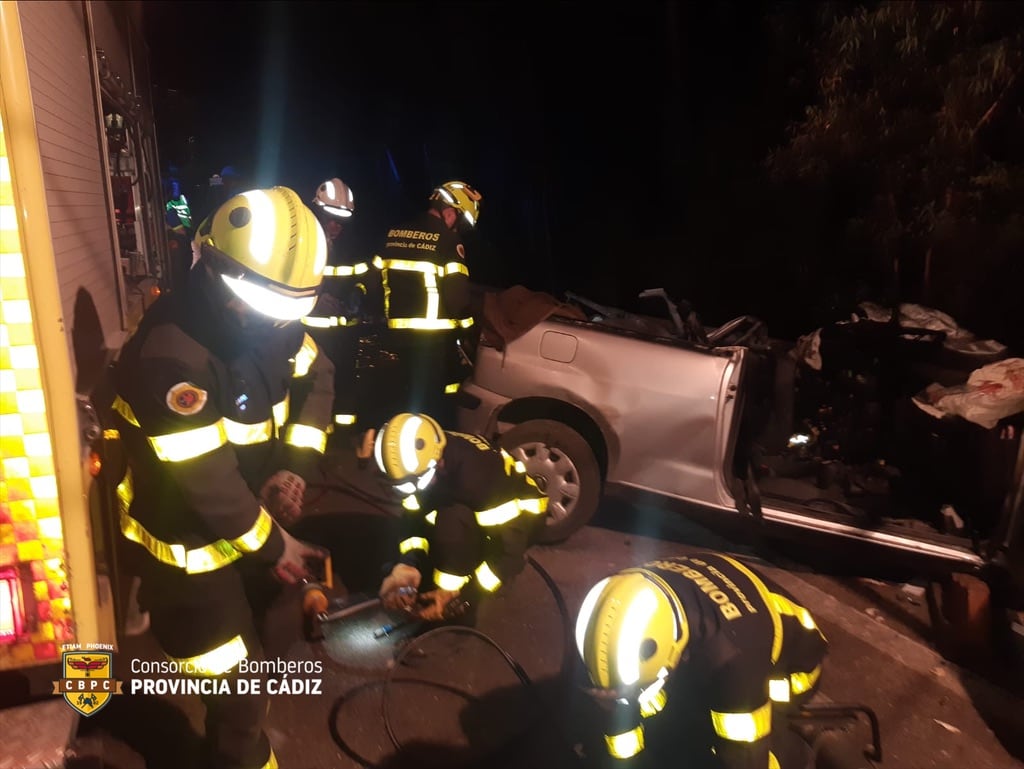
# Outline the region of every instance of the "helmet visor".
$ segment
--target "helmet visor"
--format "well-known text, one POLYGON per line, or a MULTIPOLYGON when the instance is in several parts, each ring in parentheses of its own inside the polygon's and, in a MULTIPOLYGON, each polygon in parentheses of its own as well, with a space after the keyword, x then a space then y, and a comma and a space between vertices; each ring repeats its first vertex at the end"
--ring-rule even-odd
POLYGON ((222 278, 233 294, 258 313, 277 320, 288 321, 297 320, 308 315, 316 304, 317 296, 313 295, 294 297, 285 296, 265 287, 260 286, 246 280, 222 274, 222 278))
POLYGON ((326 215, 338 218, 350 218, 354 213, 349 209, 334 205, 320 203, 321 211, 326 215))

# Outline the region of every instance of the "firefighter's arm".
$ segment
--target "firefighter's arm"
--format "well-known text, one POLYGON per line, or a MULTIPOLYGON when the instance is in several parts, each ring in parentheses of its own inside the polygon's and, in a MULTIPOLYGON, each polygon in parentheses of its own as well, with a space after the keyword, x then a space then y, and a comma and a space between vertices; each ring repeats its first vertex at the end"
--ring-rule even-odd
POLYGON ((417 569, 421 574, 428 568, 430 548, 429 536, 431 532, 423 517, 423 512, 403 511, 399 526, 400 537, 398 545, 398 563, 417 569))
POLYGON ((368 270, 358 276, 354 290, 360 291, 363 295, 360 304, 360 318, 365 322, 371 322, 384 318, 384 296, 381 270, 370 262, 368 270))
POLYGON ((165 215, 165 221, 167 228, 178 234, 187 234, 185 227, 177 212, 172 208, 167 208, 165 215))
POLYGON ((419 589, 424 571, 427 567, 429 544, 427 527, 420 512, 405 510, 399 525, 400 539, 398 546, 399 559, 381 585, 379 594, 386 609, 409 609, 415 601, 415 593, 419 589), (412 588, 412 591, 402 591, 401 588, 412 588))
POLYGON ((251 554, 268 563, 275 563, 283 553, 284 543, 281 531, 253 493, 240 473, 234 449, 228 441, 222 415, 217 408, 212 379, 201 371, 189 370, 173 361, 165 359, 149 362, 132 392, 126 393, 129 422, 133 418, 180 491, 186 504, 197 512, 210 533, 244 554, 251 554))
POLYGON ((288 448, 289 469, 306 478, 326 449, 327 429, 331 423, 334 392, 334 366, 309 334, 304 333, 300 346, 293 359, 293 378, 306 378, 310 389, 296 413, 290 414, 281 437, 288 448))
POLYGON ((712 678, 712 694, 710 702, 710 716, 715 735, 714 748, 722 769, 778 769, 778 764, 771 752, 772 704, 768 694, 769 666, 738 651, 712 678))
POLYGON ((443 304, 451 318, 467 318, 472 317, 471 295, 471 288, 468 265, 466 263, 463 245, 456 236, 456 241, 450 244, 450 251, 447 247, 443 249, 447 254, 446 260, 441 266, 441 277, 439 281, 439 288, 443 304))
POLYGON ((448 273, 442 278, 440 287, 443 303, 451 318, 468 318, 472 316, 471 288, 468 272, 459 271, 466 269, 464 263, 460 262, 446 265, 445 270, 457 270, 448 273))

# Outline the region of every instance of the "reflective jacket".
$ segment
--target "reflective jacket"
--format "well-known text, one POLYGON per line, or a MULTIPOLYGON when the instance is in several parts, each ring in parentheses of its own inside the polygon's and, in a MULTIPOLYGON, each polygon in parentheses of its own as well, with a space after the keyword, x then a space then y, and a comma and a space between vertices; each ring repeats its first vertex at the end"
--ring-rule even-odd
POLYGON ((442 219, 425 212, 404 225, 390 229, 382 252, 372 262, 381 272, 385 316, 389 328, 439 331, 470 327, 474 323, 470 313, 469 274, 465 261, 464 249, 458 235, 446 227, 442 219))
POLYGON ((607 737, 630 734, 630 728, 642 730, 642 720, 674 705, 703 711, 713 729, 718 764, 729 769, 767 769, 780 766, 770 749, 773 710, 805 695, 817 684, 827 644, 810 613, 779 588, 738 559, 715 553, 704 552, 647 562, 639 568, 651 572, 675 593, 684 612, 681 631, 688 636, 681 663, 660 682, 641 693, 637 701, 628 704, 629 713, 619 713, 620 721, 607 737))
POLYGON ((184 194, 180 194, 178 198, 174 198, 167 201, 165 208, 169 212, 173 211, 176 215, 181 225, 187 229, 191 230, 192 226, 192 218, 190 206, 184 194))
POLYGON ((248 336, 229 332, 225 315, 217 312, 211 280, 201 264, 190 272, 187 291, 163 296, 146 313, 138 330, 125 345, 114 371, 115 407, 128 460, 128 472, 118 489, 121 503, 120 526, 124 536, 142 546, 152 558, 193 575, 215 571, 248 554, 270 564, 279 559, 284 545, 279 529, 257 497, 265 479, 284 468, 307 476, 310 463, 324 452, 331 408, 333 367, 298 323, 248 336), (289 394, 294 380, 305 377, 312 381, 300 409, 294 408, 289 394))
POLYGON ((380 303, 380 273, 366 260, 359 260, 346 253, 340 242, 341 235, 330 244, 327 265, 324 271, 320 299, 311 313, 300 321, 307 327, 320 329, 356 326, 361 322, 362 316, 373 309, 367 305, 380 303))
POLYGON ((520 571, 534 525, 542 522, 547 509, 547 498, 525 472, 525 467, 504 451, 498 451, 480 436, 446 431, 447 441, 437 476, 426 490, 409 494, 403 499, 405 537, 400 544, 401 561, 423 571, 429 561, 433 567, 432 580, 438 588, 457 591, 473 580, 483 591, 492 592, 520 571), (463 533, 459 542, 447 541, 444 556, 431 552, 431 544, 447 517, 459 517, 456 525, 447 530, 463 533))

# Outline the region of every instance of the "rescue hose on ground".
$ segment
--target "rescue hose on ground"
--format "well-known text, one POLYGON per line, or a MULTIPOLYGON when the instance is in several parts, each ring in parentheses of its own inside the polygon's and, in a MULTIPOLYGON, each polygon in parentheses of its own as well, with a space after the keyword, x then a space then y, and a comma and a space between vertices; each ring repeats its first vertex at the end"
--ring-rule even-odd
MULTIPOLYGON (((407 682, 416 679, 396 679, 395 674, 406 658, 422 641, 448 633, 473 636, 485 642, 499 653, 524 687, 533 687, 533 681, 519 662, 491 637, 474 628, 458 625, 449 625, 436 628, 412 639, 396 656, 382 685, 381 713, 386 732, 397 753, 401 753, 403 745, 394 731, 388 707, 391 685, 399 681, 407 682)), ((562 620, 563 640, 562 662, 557 677, 564 677, 569 671, 573 653, 572 624, 564 598, 553 578, 532 556, 528 556, 527 561, 549 588, 562 620)), ((527 726, 514 732, 489 751, 493 755, 507 754, 543 714, 543 708, 539 708, 527 726)), ((332 738, 341 750, 365 766, 372 766, 350 748, 338 732, 335 714, 339 712, 346 697, 342 696, 332 709, 331 728, 332 738)), ((488 756, 471 756, 472 765, 477 765, 488 756)), ((430 686, 439 686, 455 693, 463 693, 451 687, 431 682, 430 686)), ((368 683, 356 688, 365 688, 368 683)))
MULTIPOLYGON (((401 752, 403 745, 396 735, 390 718, 389 707, 389 696, 395 673, 412 650, 417 649, 417 644, 439 635, 451 633, 475 636, 488 644, 500 654, 524 686, 530 687, 533 683, 524 669, 511 655, 489 636, 471 627, 454 625, 436 628, 416 637, 399 652, 389 670, 383 685, 381 709, 383 722, 389 738, 397 752, 401 752)), ((514 733, 506 742, 521 738, 522 733, 514 733)), ((508 745, 503 743, 498 749, 504 750, 508 745)))

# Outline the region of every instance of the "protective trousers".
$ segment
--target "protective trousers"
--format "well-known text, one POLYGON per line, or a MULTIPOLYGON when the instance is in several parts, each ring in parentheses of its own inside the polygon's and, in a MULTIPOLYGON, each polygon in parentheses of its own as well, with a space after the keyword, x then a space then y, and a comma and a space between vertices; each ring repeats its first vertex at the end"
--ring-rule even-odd
POLYGON ((143 573, 140 602, 150 613, 152 631, 167 659, 177 662, 182 678, 212 678, 211 693, 200 695, 206 708, 203 769, 275 769, 277 763, 265 731, 269 705, 264 676, 249 665, 263 659, 263 648, 254 611, 267 603, 266 597, 253 594, 268 584, 234 565, 203 574, 187 575, 184 571, 150 561, 143 573), (259 679, 259 694, 239 693, 238 678, 259 679))
POLYGON ((395 404, 397 410, 426 413, 438 420, 443 427, 454 427, 456 409, 453 394, 467 374, 459 359, 456 331, 443 330, 418 330, 390 329, 387 336, 387 347, 397 355, 405 387, 400 396, 402 402, 395 404))
POLYGON ((356 424, 359 420, 357 397, 357 360, 361 330, 359 326, 339 326, 322 329, 309 329, 317 344, 334 364, 334 397, 332 417, 335 428, 356 424))

